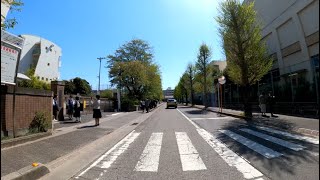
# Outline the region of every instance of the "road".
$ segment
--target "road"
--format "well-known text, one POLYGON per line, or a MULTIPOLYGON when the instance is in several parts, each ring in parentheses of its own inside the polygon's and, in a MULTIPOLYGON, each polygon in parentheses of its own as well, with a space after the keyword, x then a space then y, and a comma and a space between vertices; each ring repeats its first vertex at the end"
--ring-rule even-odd
POLYGON ((176 109, 165 109, 165 106, 160 106, 147 120, 143 122, 111 148, 106 148, 100 156, 74 175, 71 179, 228 179, 232 180, 247 179, 264 180, 271 179, 319 179, 319 140, 295 135, 274 129, 257 126, 248 126, 245 121, 226 116, 220 116, 212 112, 203 111, 195 108, 183 107, 176 109))

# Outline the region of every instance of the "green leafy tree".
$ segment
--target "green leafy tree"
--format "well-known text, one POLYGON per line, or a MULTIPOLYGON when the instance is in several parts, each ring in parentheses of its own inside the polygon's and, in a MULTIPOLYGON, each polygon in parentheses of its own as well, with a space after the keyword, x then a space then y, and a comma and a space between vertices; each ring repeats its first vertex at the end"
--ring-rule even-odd
POLYGON ((115 85, 119 88, 124 88, 128 92, 127 97, 133 99, 142 99, 144 98, 161 99, 162 95, 161 78, 159 68, 153 61, 153 57, 152 50, 148 43, 142 40, 138 39, 134 39, 129 42, 123 45, 118 49, 116 51, 114 55, 109 55, 108 58, 109 77, 110 79, 111 85, 115 85))
POLYGON ((101 93, 101 97, 104 98, 112 99, 113 97, 113 90, 109 89, 105 89, 107 90, 102 90, 101 93))
POLYGON ((75 85, 74 84, 70 79, 70 81, 64 80, 65 83, 64 94, 74 94, 75 89, 75 85))
MULTIPOLYGON (((21 11, 21 6, 25 5, 24 4, 23 2, 19 0, 20 1, 14 0, 1 0, 1 4, 4 6, 8 5, 9 6, 10 6, 8 13, 15 11, 21 11)), ((5 19, 5 16, 1 14, 1 28, 7 29, 12 28, 18 23, 16 19, 15 18, 9 19, 5 19)))
POLYGON ((187 83, 189 86, 190 93, 191 99, 191 104, 194 105, 194 86, 195 74, 195 70, 196 70, 194 65, 191 63, 189 63, 187 67, 186 73, 187 75, 187 83))
POLYGON ((198 75, 198 77, 201 82, 201 84, 203 91, 204 99, 203 97, 205 107, 209 106, 208 105, 207 99, 208 89, 207 79, 209 70, 209 65, 211 56, 211 52, 209 48, 206 44, 202 44, 199 49, 199 52, 197 58, 196 67, 198 75))
POLYGON ((92 90, 90 85, 89 82, 88 82, 84 79, 82 79, 78 77, 75 78, 71 80, 72 84, 73 82, 74 88, 73 94, 78 94, 78 93, 82 95, 90 95, 92 90))
POLYGON ((259 24, 256 19, 256 13, 254 9, 254 3, 242 3, 237 0, 226 0, 220 4, 220 14, 216 19, 220 26, 219 31, 223 41, 223 47, 226 55, 228 67, 228 74, 231 80, 236 84, 240 85, 242 90, 241 92, 244 104, 244 113, 247 118, 252 118, 252 113, 251 106, 249 102, 250 90, 250 86, 254 84, 262 78, 272 67, 272 59, 267 54, 266 46, 261 37, 261 29, 259 24))
POLYGON ((26 75, 31 79, 29 80, 23 80, 18 82, 18 86, 21 87, 32 88, 36 89, 49 90, 51 89, 50 84, 44 81, 39 80, 38 78, 34 76, 35 70, 35 68, 33 68, 29 69, 26 73, 26 75))

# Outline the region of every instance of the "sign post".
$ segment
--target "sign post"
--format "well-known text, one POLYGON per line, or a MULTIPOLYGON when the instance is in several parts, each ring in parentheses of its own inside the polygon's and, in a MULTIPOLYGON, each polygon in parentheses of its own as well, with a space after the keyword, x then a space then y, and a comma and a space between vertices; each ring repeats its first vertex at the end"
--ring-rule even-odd
POLYGON ((220 108, 219 110, 221 114, 222 112, 222 85, 226 83, 226 80, 224 76, 223 76, 218 79, 220 88, 220 98, 219 96, 220 100, 220 106, 219 104, 220 108))
POLYGON ((5 31, 1 30, 1 85, 12 85, 14 86, 13 93, 13 103, 12 107, 13 119, 12 125, 13 131, 13 137, 15 137, 15 100, 17 73, 18 75, 18 68, 20 59, 21 51, 23 47, 24 39, 15 35, 9 33, 5 31))

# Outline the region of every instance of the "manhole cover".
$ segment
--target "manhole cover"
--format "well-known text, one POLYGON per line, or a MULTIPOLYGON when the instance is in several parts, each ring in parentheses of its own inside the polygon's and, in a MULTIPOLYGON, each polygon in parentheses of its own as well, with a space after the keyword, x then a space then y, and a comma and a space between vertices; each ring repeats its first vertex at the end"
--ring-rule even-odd
POLYGON ((139 123, 134 123, 131 125, 137 125, 139 123))

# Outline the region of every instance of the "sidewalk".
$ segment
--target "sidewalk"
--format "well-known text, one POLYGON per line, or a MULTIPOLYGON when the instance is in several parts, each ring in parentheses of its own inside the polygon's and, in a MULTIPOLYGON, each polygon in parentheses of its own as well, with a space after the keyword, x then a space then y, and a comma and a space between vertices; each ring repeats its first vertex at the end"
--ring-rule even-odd
MULTIPOLYGON (((313 136, 319 138, 319 119, 305 118, 278 114, 274 114, 279 117, 263 117, 262 118, 261 113, 257 113, 253 112, 253 114, 252 123, 255 125, 272 126, 270 127, 281 129, 288 131, 294 131, 294 132, 310 136, 313 136)), ((237 110, 228 109, 224 109, 223 108, 222 113, 223 114, 239 118, 244 118, 243 113, 243 111, 237 110)), ((208 107, 207 110, 214 112, 219 113, 219 108, 217 107, 208 107)), ((195 105, 194 107, 201 109, 205 108, 204 107, 203 105, 195 105)), ((269 112, 267 115, 270 116, 269 112)))

